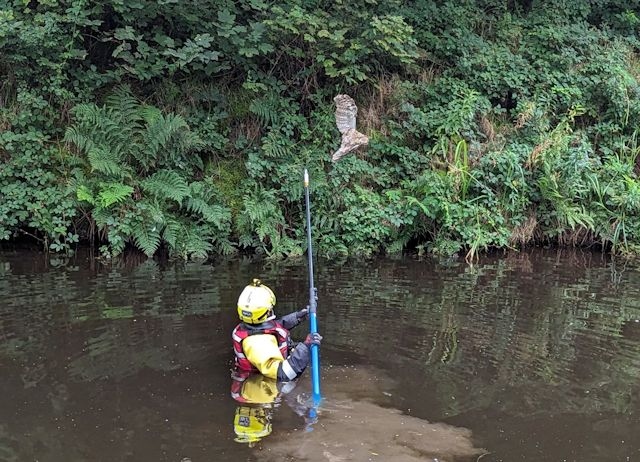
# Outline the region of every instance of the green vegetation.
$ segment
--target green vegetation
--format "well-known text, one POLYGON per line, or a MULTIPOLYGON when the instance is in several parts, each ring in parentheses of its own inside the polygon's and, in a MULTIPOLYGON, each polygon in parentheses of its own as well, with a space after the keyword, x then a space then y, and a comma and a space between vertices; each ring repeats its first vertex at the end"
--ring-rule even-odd
POLYGON ((106 257, 119 254, 129 245, 151 255, 163 248, 176 257, 189 258, 245 250, 275 257, 304 253, 301 170, 308 166, 313 180, 314 235, 319 253, 368 255, 407 249, 443 254, 462 253, 472 260, 483 250, 536 244, 599 245, 616 253, 633 255, 640 253, 640 143, 640 0, 508 1, 489 0, 343 3, 288 0, 273 6, 260 0, 183 2, 50 0, 38 2, 7 0, 0 10, 0 241, 29 235, 53 251, 66 251, 79 241, 93 242, 106 257), (371 138, 369 147, 332 165, 329 157, 339 144, 332 99, 338 92, 352 95, 359 106, 358 128, 371 138))

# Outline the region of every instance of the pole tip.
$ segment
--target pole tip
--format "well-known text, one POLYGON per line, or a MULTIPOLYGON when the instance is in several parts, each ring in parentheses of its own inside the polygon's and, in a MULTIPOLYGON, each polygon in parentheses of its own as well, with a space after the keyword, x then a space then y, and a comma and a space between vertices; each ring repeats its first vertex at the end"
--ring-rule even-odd
POLYGON ((304 186, 307 187, 309 186, 309 175, 307 170, 305 167, 304 174, 304 186))

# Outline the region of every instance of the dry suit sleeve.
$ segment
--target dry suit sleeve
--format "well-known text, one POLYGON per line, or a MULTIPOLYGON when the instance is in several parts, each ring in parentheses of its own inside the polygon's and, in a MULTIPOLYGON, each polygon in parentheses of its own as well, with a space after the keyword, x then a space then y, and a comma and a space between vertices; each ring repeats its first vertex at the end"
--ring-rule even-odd
POLYGON ((246 357, 263 375, 270 378, 277 379, 279 375, 279 370, 284 359, 278 347, 277 339, 274 335, 266 334, 261 334, 257 335, 251 335, 244 339, 242 343, 243 350, 246 357))
POLYGON ((286 382, 294 380, 301 375, 308 365, 310 361, 310 354, 309 347, 303 343, 299 343, 292 351, 286 360, 282 361, 278 367, 277 378, 279 382, 286 382))
POLYGON ((286 315, 279 319, 285 329, 289 330, 292 329, 301 323, 304 318, 298 317, 298 311, 286 315))

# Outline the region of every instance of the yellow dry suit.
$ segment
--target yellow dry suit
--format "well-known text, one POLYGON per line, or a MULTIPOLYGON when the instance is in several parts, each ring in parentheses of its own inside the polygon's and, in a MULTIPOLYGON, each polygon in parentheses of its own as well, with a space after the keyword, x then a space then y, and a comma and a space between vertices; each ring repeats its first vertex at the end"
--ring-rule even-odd
POLYGON ((278 370, 280 366, 289 363, 284 363, 285 359, 279 347, 277 339, 274 335, 268 334, 258 334, 249 336, 242 341, 242 347, 245 355, 249 362, 256 367, 261 374, 271 379, 278 379, 278 370))
POLYGON ((285 382, 296 379, 308 366, 310 359, 310 349, 306 342, 300 343, 293 349, 289 350, 290 340, 289 330, 299 324, 306 315, 306 309, 286 315, 278 320, 271 320, 255 325, 244 323, 238 324, 232 333, 233 346, 236 358, 235 363, 238 369, 249 372, 259 372, 267 377, 285 382))

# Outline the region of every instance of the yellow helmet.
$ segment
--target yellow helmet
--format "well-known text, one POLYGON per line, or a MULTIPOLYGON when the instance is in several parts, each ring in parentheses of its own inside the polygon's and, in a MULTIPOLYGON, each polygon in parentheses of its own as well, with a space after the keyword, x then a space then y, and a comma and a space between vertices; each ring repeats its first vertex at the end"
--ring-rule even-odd
POLYGON ((252 445, 272 433, 271 417, 268 410, 262 407, 246 406, 237 406, 234 420, 234 431, 236 435, 235 441, 241 443, 246 443, 252 445))
POLYGON ((276 298, 272 290, 261 282, 259 279, 253 279, 252 283, 244 288, 239 297, 237 309, 240 320, 249 324, 257 324, 274 319, 275 315, 273 309, 276 303, 276 298))

